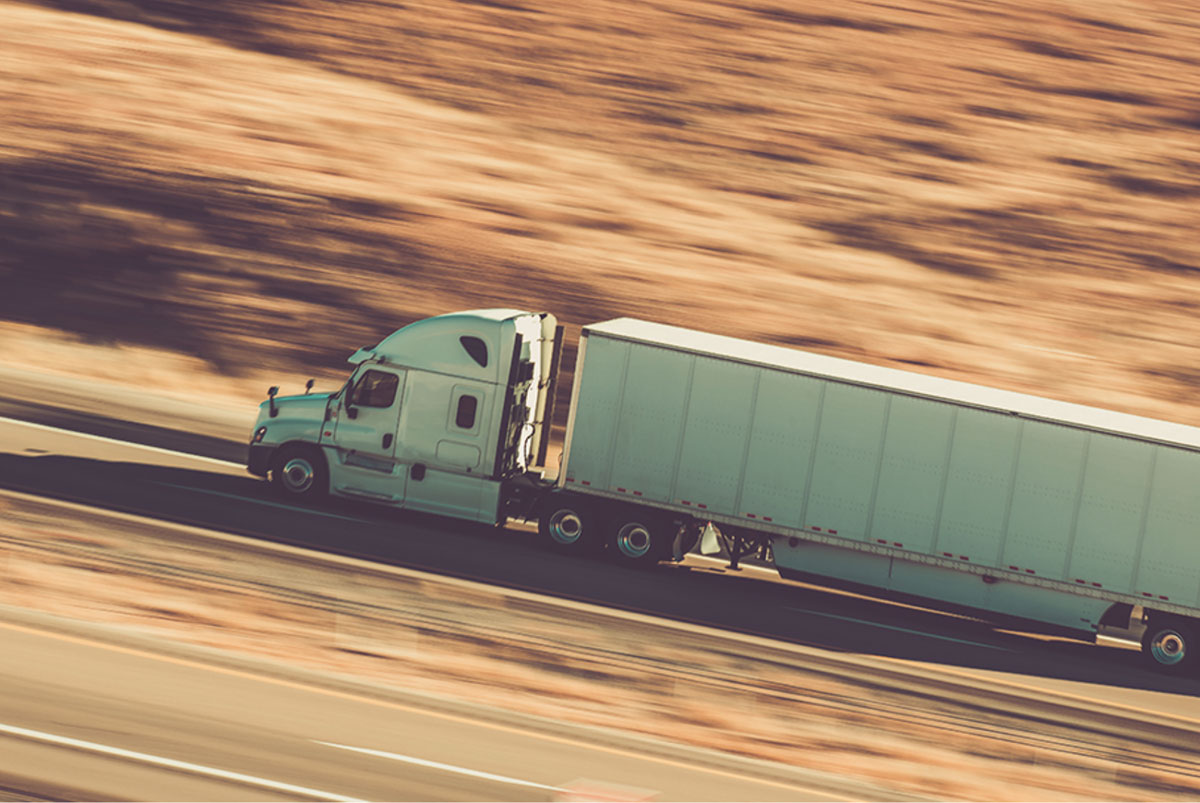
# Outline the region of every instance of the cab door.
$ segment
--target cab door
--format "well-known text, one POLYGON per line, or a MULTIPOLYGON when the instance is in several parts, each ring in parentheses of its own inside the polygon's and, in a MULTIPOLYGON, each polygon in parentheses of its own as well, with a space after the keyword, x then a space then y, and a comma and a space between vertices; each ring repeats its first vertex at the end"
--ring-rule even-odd
POLYGON ((407 372, 399 369, 372 366, 363 369, 346 390, 334 422, 332 442, 337 447, 338 467, 331 474, 332 483, 336 491, 397 503, 404 500, 406 473, 398 467, 395 459, 397 431, 404 393, 407 372))
POLYGON ((407 449, 397 457, 412 462, 407 481, 405 506, 411 509, 476 521, 496 522, 498 514, 500 481, 491 477, 491 464, 485 463, 491 431, 488 426, 495 386, 454 378, 422 375, 413 388, 414 400, 406 420, 407 449), (414 449, 419 437, 423 441, 421 453, 414 449), (416 401, 414 397, 421 397, 424 403, 416 401), (423 416, 416 413, 422 407, 423 416))

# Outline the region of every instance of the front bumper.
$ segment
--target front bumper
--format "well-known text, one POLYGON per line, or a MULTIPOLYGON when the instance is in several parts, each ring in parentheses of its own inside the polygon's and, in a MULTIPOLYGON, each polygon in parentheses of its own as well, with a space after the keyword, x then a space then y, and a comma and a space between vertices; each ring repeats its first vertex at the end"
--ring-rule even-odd
POLYGON ((252 444, 249 447, 247 466, 249 473, 259 476, 264 477, 268 475, 273 458, 275 447, 270 445, 252 444))

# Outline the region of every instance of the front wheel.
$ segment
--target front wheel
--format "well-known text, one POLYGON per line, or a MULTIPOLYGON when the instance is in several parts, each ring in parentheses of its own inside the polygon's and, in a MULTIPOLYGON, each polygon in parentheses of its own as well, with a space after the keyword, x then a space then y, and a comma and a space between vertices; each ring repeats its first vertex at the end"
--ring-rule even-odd
POLYGON ((1200 659, 1200 645, 1197 641, 1195 626, 1185 620, 1174 618, 1151 618, 1142 639, 1142 651, 1145 658, 1154 668, 1174 674, 1184 674, 1191 673, 1200 659))
POLYGON ((328 472, 323 455, 314 447, 292 445, 281 448, 274 461, 271 476, 272 483, 282 496, 296 500, 311 502, 325 495, 329 486, 328 472))

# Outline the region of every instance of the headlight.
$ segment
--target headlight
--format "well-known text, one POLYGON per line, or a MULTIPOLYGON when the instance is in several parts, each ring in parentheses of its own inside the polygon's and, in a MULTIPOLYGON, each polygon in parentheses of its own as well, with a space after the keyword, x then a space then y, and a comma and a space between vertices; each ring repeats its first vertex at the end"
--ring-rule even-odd
POLYGON ((260 427, 255 431, 251 443, 257 444, 262 442, 267 432, 267 428, 265 425, 260 427))

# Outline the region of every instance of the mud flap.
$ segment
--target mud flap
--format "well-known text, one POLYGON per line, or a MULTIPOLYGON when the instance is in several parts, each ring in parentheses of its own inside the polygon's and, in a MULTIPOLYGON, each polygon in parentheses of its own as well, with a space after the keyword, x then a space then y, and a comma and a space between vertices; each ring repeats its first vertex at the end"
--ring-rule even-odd
POLYGON ((702 555, 708 556, 717 555, 722 552, 721 536, 719 530, 710 522, 705 525, 701 535, 699 550, 702 555))

